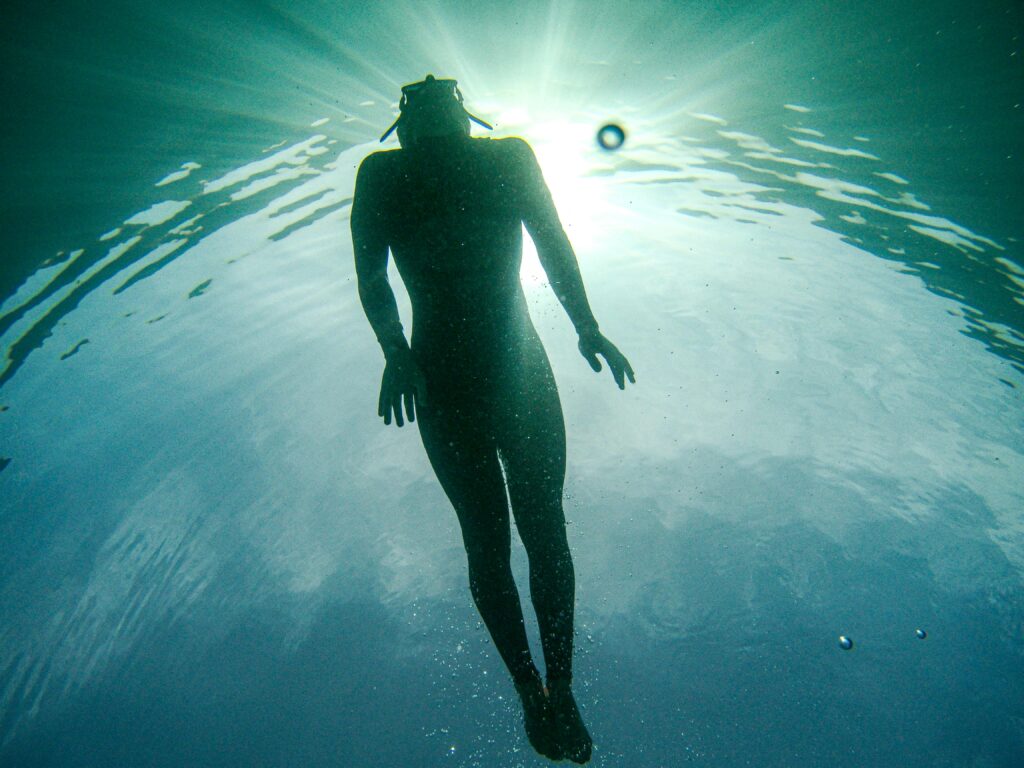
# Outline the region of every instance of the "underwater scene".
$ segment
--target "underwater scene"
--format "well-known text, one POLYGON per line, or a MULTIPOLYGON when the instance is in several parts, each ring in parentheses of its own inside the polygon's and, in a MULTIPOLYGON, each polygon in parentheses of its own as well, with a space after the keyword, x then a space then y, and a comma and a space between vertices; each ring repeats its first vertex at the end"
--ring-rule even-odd
POLYGON ((5 8, 0 59, 5 92, 0 339, 0 766, 548 766, 903 766, 1011 768, 1024 756, 1024 10, 1020 2, 550 2, 251 0, 83 3, 67 1, 5 8), (436 85, 472 139, 422 105, 436 85))

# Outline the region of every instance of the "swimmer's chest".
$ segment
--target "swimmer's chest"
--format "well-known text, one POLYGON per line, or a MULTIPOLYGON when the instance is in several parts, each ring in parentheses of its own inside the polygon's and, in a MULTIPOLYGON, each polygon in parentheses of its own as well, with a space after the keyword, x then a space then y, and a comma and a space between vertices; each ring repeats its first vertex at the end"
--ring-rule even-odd
POLYGON ((412 267, 443 271, 518 268, 521 252, 521 220, 517 196, 500 175, 488 167, 452 167, 400 175, 390 191, 388 205, 388 238, 397 257, 412 267))

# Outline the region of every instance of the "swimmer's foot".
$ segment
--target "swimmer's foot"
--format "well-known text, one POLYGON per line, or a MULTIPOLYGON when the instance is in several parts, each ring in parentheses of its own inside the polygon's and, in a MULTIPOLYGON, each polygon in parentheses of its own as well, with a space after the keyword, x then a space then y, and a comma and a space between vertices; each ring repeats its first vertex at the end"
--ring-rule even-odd
POLYGON ((530 743, 538 753, 552 760, 560 760, 564 757, 556 736, 554 718, 548 697, 539 677, 523 683, 516 683, 515 685, 523 706, 524 726, 530 743))
POLYGON ((588 762, 592 752, 592 740, 585 726, 572 693, 569 680, 555 680, 549 682, 548 688, 550 705, 554 717, 557 740, 564 757, 580 764, 588 762))

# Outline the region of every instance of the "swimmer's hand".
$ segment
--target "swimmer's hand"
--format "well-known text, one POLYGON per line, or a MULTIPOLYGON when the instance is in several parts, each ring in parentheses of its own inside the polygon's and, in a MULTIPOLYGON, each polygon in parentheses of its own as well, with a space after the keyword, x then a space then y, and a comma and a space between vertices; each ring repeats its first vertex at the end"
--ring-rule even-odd
POLYGON ((613 376, 619 388, 624 389, 627 376, 631 384, 635 384, 635 374, 627 359, 610 340, 606 338, 597 330, 580 333, 578 345, 579 350, 595 372, 599 372, 602 367, 597 355, 604 357, 613 376))
POLYGON ((382 378, 378 409, 378 415, 383 417, 385 425, 391 425, 392 413, 398 428, 403 426, 402 402, 404 398, 407 417, 410 423, 415 421, 416 410, 426 402, 426 386, 424 377, 411 352, 407 349, 389 355, 382 378))

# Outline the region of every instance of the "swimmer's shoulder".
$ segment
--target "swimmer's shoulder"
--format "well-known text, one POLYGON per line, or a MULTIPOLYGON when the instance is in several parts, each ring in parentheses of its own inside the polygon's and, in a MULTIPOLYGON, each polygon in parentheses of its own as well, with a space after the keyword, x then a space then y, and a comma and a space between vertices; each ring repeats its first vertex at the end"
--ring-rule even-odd
POLYGON ((533 150, 524 138, 512 136, 514 137, 492 138, 486 137, 473 140, 485 152, 506 167, 515 168, 527 167, 536 162, 533 150))
POLYGON ((386 174, 388 170, 394 168, 401 161, 402 149, 387 150, 375 151, 365 157, 361 162, 359 168, 359 175, 364 175, 374 177, 380 174, 386 174))
POLYGON ((484 137, 473 140, 493 152, 508 155, 517 155, 532 154, 532 149, 525 139, 515 136, 498 138, 484 137))

